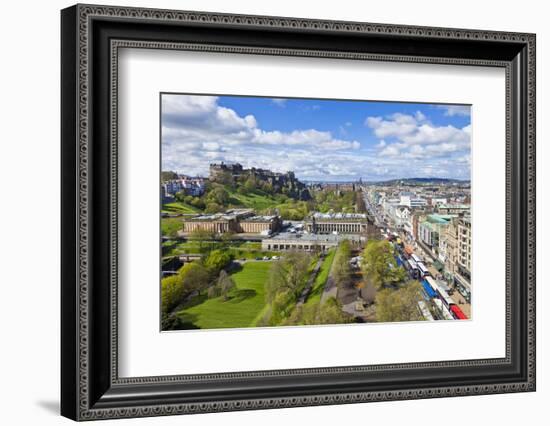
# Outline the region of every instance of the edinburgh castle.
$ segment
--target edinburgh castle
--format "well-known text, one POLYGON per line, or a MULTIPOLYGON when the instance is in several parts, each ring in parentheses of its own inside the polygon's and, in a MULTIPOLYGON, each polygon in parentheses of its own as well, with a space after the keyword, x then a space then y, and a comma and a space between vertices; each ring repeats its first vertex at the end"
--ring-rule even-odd
POLYGON ((285 194, 295 199, 304 200, 309 200, 311 197, 307 186, 296 178, 294 172, 279 173, 264 169, 254 168, 245 169, 240 163, 230 164, 221 163, 217 164, 210 164, 209 171, 209 180, 214 182, 227 183, 231 183, 244 182, 251 178, 258 182, 270 184, 274 193, 280 193, 285 194))

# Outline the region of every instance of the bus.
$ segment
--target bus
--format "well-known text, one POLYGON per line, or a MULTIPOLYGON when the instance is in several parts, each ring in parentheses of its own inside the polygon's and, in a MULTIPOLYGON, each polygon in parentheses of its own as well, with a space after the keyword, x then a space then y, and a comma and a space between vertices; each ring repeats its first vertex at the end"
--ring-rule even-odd
POLYGON ((440 299, 442 300, 446 307, 450 309, 451 306, 455 304, 455 303, 450 297, 445 289, 440 285, 436 282, 437 289, 440 299))
POLYGON ((420 257, 414 253, 413 254, 412 252, 411 257, 414 261, 418 263, 418 262, 422 262, 422 259, 418 258, 420 257))
POLYGON ((408 259, 405 265, 408 271, 412 278, 417 279, 418 279, 419 275, 419 271, 416 262, 412 259, 408 259))
POLYGON ((425 320, 430 321, 434 321, 434 319, 427 306, 425 302, 423 301, 418 301, 418 306, 421 313, 425 319, 425 320))
POLYGON ((454 318, 450 311, 447 308, 440 299, 434 299, 434 303, 444 319, 447 320, 453 320, 454 318))
POLYGON ((436 294, 439 294, 439 288, 436 283, 434 279, 430 276, 426 277, 424 277, 424 279, 436 294))
POLYGON ((466 315, 463 312, 457 305, 453 304, 452 306, 451 304, 450 310, 452 314, 456 319, 460 320, 464 320, 468 319, 466 315))
POLYGON ((428 297, 428 298, 432 299, 436 297, 437 297, 437 293, 430 285, 426 280, 422 280, 421 283, 423 287, 424 291, 428 297))
POLYGON ((419 262, 417 262, 417 266, 421 277, 426 277, 430 275, 430 273, 424 264, 425 263, 419 262))

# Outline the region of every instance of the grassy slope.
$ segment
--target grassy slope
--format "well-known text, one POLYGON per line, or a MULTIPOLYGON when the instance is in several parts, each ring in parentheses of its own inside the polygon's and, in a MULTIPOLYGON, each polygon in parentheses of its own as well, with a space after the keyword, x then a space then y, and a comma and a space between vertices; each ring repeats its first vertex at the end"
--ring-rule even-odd
POLYGON ((178 314, 182 320, 192 323, 196 327, 204 329, 223 328, 239 328, 252 326, 255 319, 265 306, 264 288, 271 262, 250 262, 244 264, 242 270, 231 275, 237 287, 231 292, 231 299, 224 301, 222 297, 206 300, 202 303, 182 310, 178 314))
POLYGON ((311 292, 306 301, 304 305, 312 305, 320 302, 324 287, 327 280, 328 276, 335 254, 336 250, 332 249, 326 257, 323 262, 320 270, 316 278, 312 288, 311 292))
POLYGON ((252 208, 256 210, 262 210, 275 207, 280 203, 272 197, 267 194, 263 194, 259 192, 252 192, 245 194, 241 194, 226 187, 230 195, 230 203, 248 208, 252 208))
POLYGON ((182 217, 177 217, 175 218, 161 218, 161 227, 162 235, 167 236, 171 235, 183 228, 183 221, 182 217))
POLYGON ((163 205, 162 210, 164 212, 173 213, 177 213, 190 214, 199 212, 201 210, 189 204, 182 202, 173 202, 169 203, 163 205))

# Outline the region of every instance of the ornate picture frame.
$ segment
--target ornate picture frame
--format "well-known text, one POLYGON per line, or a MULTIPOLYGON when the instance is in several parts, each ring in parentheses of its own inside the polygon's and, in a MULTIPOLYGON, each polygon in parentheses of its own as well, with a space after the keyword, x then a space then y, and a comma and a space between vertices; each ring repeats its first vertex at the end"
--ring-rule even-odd
POLYGON ((75 420, 85 420, 197 413, 500 393, 535 391, 535 34, 347 22, 86 5, 77 5, 61 11, 62 87, 61 153, 62 161, 62 266, 61 303, 62 337, 61 414, 75 420), (496 67, 505 69, 506 78, 506 354, 504 358, 354 366, 328 366, 321 368, 122 378, 118 374, 117 270, 118 248, 117 120, 118 50, 125 47, 142 49, 187 50, 263 55, 496 67))

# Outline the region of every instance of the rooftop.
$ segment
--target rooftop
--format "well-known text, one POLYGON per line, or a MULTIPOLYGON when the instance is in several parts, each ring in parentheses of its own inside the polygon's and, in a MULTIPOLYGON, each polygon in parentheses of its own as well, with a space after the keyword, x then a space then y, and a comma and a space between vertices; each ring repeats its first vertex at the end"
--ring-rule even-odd
POLYGON ((456 215, 450 215, 434 214, 436 213, 428 215, 428 216, 427 220, 430 222, 440 224, 446 224, 450 222, 452 218, 454 218, 458 216, 456 215))
POLYGON ((259 216, 254 216, 248 217, 242 220, 245 222, 249 221, 250 222, 266 222, 271 221, 277 218, 277 216, 275 215, 257 215, 259 216))
POLYGON ((368 215, 361 213, 327 213, 315 212, 312 216, 316 219, 366 219, 368 215))
POLYGON ((308 242, 328 242, 337 243, 346 239, 353 241, 360 241, 361 237, 358 235, 348 235, 324 234, 300 234, 283 232, 273 236, 268 239, 276 241, 279 240, 292 240, 308 242))
POLYGON ((470 209, 470 205, 466 204, 442 204, 438 207, 441 209, 451 208, 452 209, 470 209))

